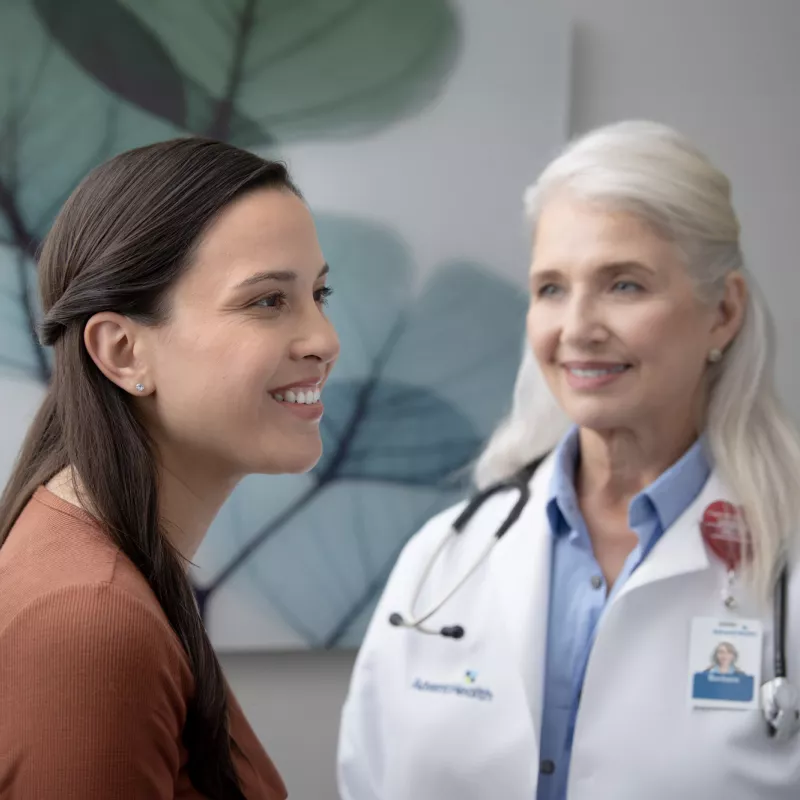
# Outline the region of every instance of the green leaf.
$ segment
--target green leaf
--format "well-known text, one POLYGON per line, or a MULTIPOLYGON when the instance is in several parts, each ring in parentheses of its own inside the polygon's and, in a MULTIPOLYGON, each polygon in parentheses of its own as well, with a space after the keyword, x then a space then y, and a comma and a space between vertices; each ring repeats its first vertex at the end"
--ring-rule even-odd
MULTIPOLYGON (((32 0, 37 12, 50 33, 81 66, 115 94, 181 128, 198 133, 210 132, 214 126, 219 104, 203 87, 181 73, 168 51, 154 33, 123 5, 113 0, 70 0, 69 4, 61 0, 32 0)), ((265 138, 255 125, 232 110, 229 123, 245 138, 262 143, 265 138)))
POLYGON ((95 81, 55 44, 36 16, 28 0, 3 0, 0 4, 0 190, 0 244, 5 248, 0 255, 0 289, 4 296, 4 308, 13 304, 18 313, 4 313, 2 334, 4 338, 0 368, 26 372, 44 381, 49 375, 49 355, 36 343, 34 331, 39 312, 36 301, 34 256, 57 211, 74 188, 92 167, 125 149, 175 135, 178 129, 123 101, 95 81))
POLYGON ((457 17, 446 0, 251 0, 80 0, 68 4, 55 0, 36 0, 36 6, 54 34, 77 62, 125 99, 197 134, 205 134, 248 147, 283 139, 334 134, 349 134, 378 128, 432 100, 449 72, 457 52, 458 34, 457 17))
POLYGON ((88 171, 101 162, 128 148, 175 136, 179 129, 121 100, 89 76, 53 41, 26 0, 4 0, 0 5, 0 118, 0 217, 4 218, 0 231, 6 240, 31 255, 66 198, 88 171))

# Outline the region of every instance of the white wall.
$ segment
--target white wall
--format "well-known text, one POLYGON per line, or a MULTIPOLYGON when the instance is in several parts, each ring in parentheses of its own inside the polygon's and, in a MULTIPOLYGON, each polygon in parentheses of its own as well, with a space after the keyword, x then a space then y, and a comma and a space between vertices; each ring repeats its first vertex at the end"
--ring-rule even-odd
MULTIPOLYGON (((791 345, 800 333, 800 315, 794 314, 800 287, 794 232, 800 225, 800 152, 800 0, 564 0, 575 20, 572 127, 576 133, 621 118, 650 116, 681 128, 706 148, 732 177, 751 264, 774 311, 781 341, 779 380, 789 406, 800 417, 800 369, 794 365, 791 345)), ((335 800, 334 761, 337 716, 346 688, 353 657, 342 653, 304 653, 287 655, 238 655, 224 658, 225 668, 253 723, 284 774, 292 797, 335 800)))

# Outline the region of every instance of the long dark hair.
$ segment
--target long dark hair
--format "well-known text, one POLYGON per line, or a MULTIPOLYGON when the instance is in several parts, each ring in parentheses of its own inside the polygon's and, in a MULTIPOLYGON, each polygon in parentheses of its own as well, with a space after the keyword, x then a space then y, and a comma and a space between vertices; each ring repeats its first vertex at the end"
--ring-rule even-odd
POLYGON ((227 697, 221 669, 198 612, 183 560, 166 538, 159 517, 157 460, 152 443, 127 393, 108 380, 95 365, 82 342, 85 324, 95 312, 112 311, 155 325, 169 314, 169 290, 190 262, 193 250, 206 226, 230 201, 253 189, 274 187, 298 193, 284 166, 220 142, 186 137, 125 152, 93 170, 70 196, 44 242, 39 262, 39 281, 44 317, 40 332, 41 343, 54 346, 54 369, 48 392, 27 436, 13 472, 0 501, 0 547, 37 487, 71 465, 87 502, 111 539, 144 575, 187 653, 195 681, 195 692, 189 705, 183 739, 188 751, 188 773, 195 788, 210 798, 244 798, 232 760, 227 697))

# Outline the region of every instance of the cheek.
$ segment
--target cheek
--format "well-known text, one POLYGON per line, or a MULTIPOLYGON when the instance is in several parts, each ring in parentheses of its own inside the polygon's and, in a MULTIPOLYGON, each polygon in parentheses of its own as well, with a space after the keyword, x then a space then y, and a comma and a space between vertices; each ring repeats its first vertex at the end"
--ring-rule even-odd
POLYGON ((638 355, 644 360, 660 361, 667 360, 685 361, 687 353, 695 353, 702 349, 704 330, 697 314, 688 310, 652 305, 636 309, 634 313, 627 315, 619 315, 616 330, 620 338, 630 349, 633 355, 638 355))
POLYGON ((543 369, 550 364, 555 354, 558 343, 558 328, 542 309, 531 306, 528 312, 526 323, 527 340, 537 360, 543 369))
POLYGON ((267 389, 273 382, 281 361, 281 354, 270 347, 267 337, 249 334, 238 326, 217 326, 210 328, 177 332, 164 341, 158 355, 156 382, 159 405, 170 427, 190 427, 210 425, 215 429, 235 427, 235 422, 251 423, 267 405, 267 389))

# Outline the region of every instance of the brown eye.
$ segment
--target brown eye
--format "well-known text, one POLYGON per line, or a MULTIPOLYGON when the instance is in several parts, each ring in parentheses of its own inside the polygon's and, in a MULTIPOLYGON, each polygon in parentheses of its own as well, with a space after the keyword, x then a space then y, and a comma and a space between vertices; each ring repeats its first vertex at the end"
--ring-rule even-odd
POLYGON ((328 301, 330 297, 333 293, 333 289, 328 286, 324 286, 314 292, 315 303, 316 302, 321 305, 327 305, 328 301))
POLYGON ((279 291, 271 293, 260 298, 251 304, 252 307, 267 309, 279 309, 285 305, 286 299, 285 292, 279 291))

